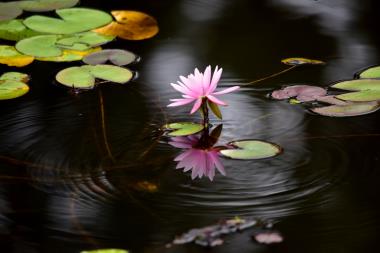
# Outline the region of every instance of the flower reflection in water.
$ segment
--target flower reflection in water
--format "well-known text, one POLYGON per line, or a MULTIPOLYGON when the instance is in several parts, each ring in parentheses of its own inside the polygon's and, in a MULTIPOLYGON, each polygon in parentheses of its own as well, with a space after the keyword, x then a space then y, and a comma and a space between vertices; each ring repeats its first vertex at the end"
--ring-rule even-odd
POLYGON ((222 125, 220 125, 214 129, 210 135, 207 128, 201 134, 177 137, 170 138, 169 144, 174 147, 186 150, 183 152, 174 159, 174 161, 178 162, 176 169, 180 169, 183 168, 184 172, 192 171, 191 177, 194 179, 198 177, 201 178, 205 175, 212 181, 215 175, 215 170, 218 170, 222 175, 226 175, 226 173, 223 164, 222 164, 219 156, 221 147, 214 147, 220 135, 222 129, 222 125))

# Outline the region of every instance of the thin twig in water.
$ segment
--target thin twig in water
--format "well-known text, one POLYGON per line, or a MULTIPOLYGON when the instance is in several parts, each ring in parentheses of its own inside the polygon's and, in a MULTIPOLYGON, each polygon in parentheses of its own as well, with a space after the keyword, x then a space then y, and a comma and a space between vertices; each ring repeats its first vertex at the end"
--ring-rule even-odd
POLYGON ((108 154, 108 155, 113 162, 115 162, 115 160, 112 154, 111 149, 108 142, 107 137, 105 120, 104 105, 103 96, 101 90, 99 90, 99 97, 101 116, 101 124, 103 136, 104 142, 105 147, 108 154))
POLYGON ((297 65, 294 65, 286 69, 281 71, 265 77, 261 78, 257 80, 252 81, 247 83, 242 84, 245 85, 249 85, 264 81, 271 78, 278 76, 287 72, 297 67, 297 65))

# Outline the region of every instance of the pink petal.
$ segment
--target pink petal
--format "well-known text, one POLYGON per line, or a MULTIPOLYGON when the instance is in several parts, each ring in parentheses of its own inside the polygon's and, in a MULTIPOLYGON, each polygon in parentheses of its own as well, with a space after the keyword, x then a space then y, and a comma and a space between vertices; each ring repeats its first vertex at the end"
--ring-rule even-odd
POLYGON ((207 98, 211 101, 216 104, 225 106, 227 105, 226 103, 211 95, 208 95, 207 98))
POLYGON ((223 69, 218 69, 218 66, 216 66, 209 88, 208 93, 212 93, 215 89, 216 88, 222 74, 223 69))
POLYGON ((188 90, 181 86, 177 84, 171 83, 171 86, 176 90, 184 94, 188 94, 188 90))
POLYGON ((175 102, 168 105, 166 106, 168 107, 172 107, 179 106, 183 105, 188 104, 194 101, 196 99, 190 98, 186 99, 178 99, 178 101, 175 101, 175 102))
POLYGON ((193 107, 190 113, 192 114, 197 111, 200 107, 202 103, 202 98, 198 98, 196 102, 195 102, 193 107))
POLYGON ((211 78, 211 66, 208 66, 205 70, 203 77, 203 91, 204 93, 208 92, 210 84, 211 78))
POLYGON ((241 87, 239 86, 235 86, 228 88, 221 91, 215 92, 211 94, 215 95, 220 95, 230 93, 234 91, 239 89, 241 87))

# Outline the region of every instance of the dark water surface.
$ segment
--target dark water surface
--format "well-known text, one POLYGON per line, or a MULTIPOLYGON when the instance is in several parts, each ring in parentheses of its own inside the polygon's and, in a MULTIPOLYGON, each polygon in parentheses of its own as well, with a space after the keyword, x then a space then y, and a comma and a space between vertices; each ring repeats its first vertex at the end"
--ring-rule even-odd
MULTIPOLYGON (((21 70, 32 76, 30 93, 18 99, 0 102, 0 252, 79 252, 86 249, 114 247, 129 249, 133 252, 208 252, 193 244, 166 249, 165 244, 188 229, 210 225, 223 218, 238 216, 259 218, 272 221, 285 237, 284 243, 274 246, 258 245, 250 240, 251 231, 227 237, 225 245, 211 250, 215 252, 315 252, 322 253, 379 252, 379 184, 380 180, 379 113, 359 117, 336 119, 312 115, 300 106, 267 99, 266 93, 285 84, 302 83, 326 86, 333 81, 351 78, 356 71, 367 66, 380 63, 379 1, 307 0, 225 0, 83 1, 80 5, 107 10, 132 9, 144 11, 156 17, 160 25, 160 33, 153 39, 138 42, 118 41, 108 44, 106 48, 126 48, 141 56, 141 62, 129 67, 139 73, 139 78, 125 86, 105 85, 96 90, 74 96, 52 82, 56 73, 70 64, 36 62, 21 70), (307 66, 225 96, 230 106, 223 109, 223 131, 219 142, 224 143, 237 139, 263 139, 281 145, 286 152, 276 158, 256 161, 237 161, 222 159, 228 176, 217 175, 211 183, 207 178, 191 180, 190 175, 174 169, 176 164, 172 160, 180 151, 162 141, 156 142, 156 129, 167 121, 188 120, 189 107, 167 109, 168 99, 178 97, 178 93, 168 85, 180 76, 192 72, 195 66, 203 69, 209 64, 222 66, 224 70, 221 86, 229 86, 251 81, 284 69, 280 59, 296 56, 321 59, 329 63, 324 66, 307 66), (104 128, 108 145, 104 141, 104 128)), ((15 69, 1 66, 1 72, 15 69)), ((196 114, 191 120, 200 120, 196 114)))

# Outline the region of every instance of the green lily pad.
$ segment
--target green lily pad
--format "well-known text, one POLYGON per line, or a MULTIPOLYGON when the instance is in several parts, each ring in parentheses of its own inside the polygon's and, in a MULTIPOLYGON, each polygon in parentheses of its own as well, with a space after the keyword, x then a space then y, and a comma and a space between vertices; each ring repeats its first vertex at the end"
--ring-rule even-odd
POLYGON ((229 149, 221 150, 220 153, 228 158, 245 160, 256 159, 260 159, 274 157, 282 152, 282 148, 275 144, 263 141, 257 140, 244 140, 240 141, 235 141, 228 144, 236 148, 237 149, 229 149))
POLYGON ((376 67, 371 67, 364 70, 356 74, 360 78, 380 78, 380 66, 374 66, 376 67))
POLYGON ((127 65, 135 61, 137 57, 135 54, 126 50, 116 49, 106 49, 108 50, 104 50, 90 54, 83 58, 83 62, 87 64, 92 65, 103 64, 109 61, 113 64, 118 66, 122 66, 127 65))
POLYGON ((21 7, 24 11, 37 12, 42 12, 51 11, 64 8, 69 8, 74 6, 78 4, 79 0, 29 0, 25 1, 20 1, 19 3, 20 9, 21 7))
POLYGON ((366 90, 364 91, 352 92, 339 95, 335 96, 338 99, 355 102, 362 102, 379 101, 380 99, 380 90, 366 90))
POLYGON ((56 80, 60 83, 66 86, 74 88, 85 89, 89 89, 94 88, 96 83, 96 79, 99 79, 111 82, 123 84, 131 80, 133 76, 133 74, 130 70, 116 66, 110 65, 97 65, 95 66, 85 65, 80 67, 71 67, 63 70, 59 72, 56 76, 56 80))
POLYGON ((311 109, 311 111, 324 116, 335 117, 347 117, 358 116, 372 113, 376 111, 380 108, 380 105, 376 102, 369 102, 367 103, 354 103, 343 105, 335 105, 311 109))
POLYGON ((29 28, 36 31, 43 33, 54 34, 71 34, 88 31, 96 28, 104 26, 112 22, 112 16, 105 12, 99 10, 84 8, 69 8, 55 11, 61 19, 37 15, 32 16, 24 20, 24 24, 29 28))
POLYGON ((339 82, 331 86, 333 88, 344 90, 353 91, 365 91, 369 90, 376 91, 380 91, 380 80, 372 79, 359 79, 357 80, 352 80, 339 82))
POLYGON ((0 23, 0 39, 8 40, 13 41, 18 41, 27 38, 39 35, 41 35, 41 33, 39 33, 30 29, 29 29, 23 24, 23 20, 19 19, 14 19, 16 20, 2 21, 0 23))
POLYGON ((99 250, 83 251, 80 252, 82 253, 129 253, 129 251, 120 249, 99 249, 99 250))
POLYGON ((186 136, 194 134, 199 132, 203 130, 204 128, 205 127, 201 124, 199 124, 188 122, 181 122, 177 123, 172 123, 164 125, 163 128, 171 131, 168 135, 171 136, 186 136))
POLYGON ((19 6, 17 2, 6 2, 4 3, 0 3, 0 21, 10 20, 16 18, 20 15, 21 15, 23 11, 22 10, 19 6))
POLYGON ((114 36, 103 35, 93 32, 89 31, 91 32, 87 32, 76 34, 65 36, 57 40, 56 44, 58 47, 72 50, 83 51, 87 50, 93 47, 99 46, 110 42, 116 37, 114 36))
POLYGON ((101 49, 101 47, 97 47, 85 51, 67 50, 63 50, 62 55, 53 57, 37 57, 36 60, 41 61, 60 62, 70 62, 82 60, 84 56, 85 56, 94 52, 100 51, 101 49))
POLYGON ((16 98, 21 96, 25 94, 29 91, 29 86, 24 83, 28 81, 28 79, 29 79, 27 75, 22 73, 14 72, 10 72, 3 74, 0 78, 0 100, 6 100, 16 98))
POLYGON ((36 57, 52 57, 59 56, 62 54, 62 50, 56 46, 56 43, 59 38, 59 35, 39 35, 41 36, 37 36, 21 40, 15 46, 18 51, 26 55, 28 55, 36 57))

